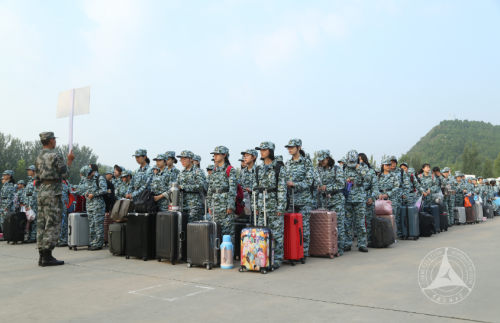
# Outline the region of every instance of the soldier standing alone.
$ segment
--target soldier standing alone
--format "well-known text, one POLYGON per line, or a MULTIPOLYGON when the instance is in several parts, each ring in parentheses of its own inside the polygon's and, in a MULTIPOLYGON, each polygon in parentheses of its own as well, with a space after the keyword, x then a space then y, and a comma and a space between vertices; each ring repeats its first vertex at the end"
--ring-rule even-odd
POLYGON ((67 155, 67 164, 65 164, 63 158, 58 154, 54 150, 56 146, 56 138, 53 132, 41 132, 40 137, 43 146, 43 150, 37 158, 35 163, 36 175, 36 186, 38 189, 38 205, 37 246, 40 255, 39 266, 50 266, 63 265, 65 261, 59 261, 52 256, 52 251, 56 245, 60 234, 62 217, 65 206, 62 200, 62 179, 68 180, 71 165, 75 157, 72 151, 67 155))

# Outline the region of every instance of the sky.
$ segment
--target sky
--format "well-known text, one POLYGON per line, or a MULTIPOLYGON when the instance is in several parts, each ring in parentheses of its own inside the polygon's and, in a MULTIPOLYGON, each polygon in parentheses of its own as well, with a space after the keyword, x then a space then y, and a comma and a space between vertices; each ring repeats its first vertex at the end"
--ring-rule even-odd
POLYGON ((292 1, 223 0, 219 1, 149 1, 111 0, 49 1, 0 0, 0 131, 25 140, 38 140, 41 131, 55 131, 59 145, 69 142, 68 118, 55 119, 58 93, 70 89, 91 85, 90 114, 74 117, 74 142, 91 147, 103 165, 120 164, 131 170, 138 168, 132 155, 137 148, 147 149, 150 159, 168 150, 190 150, 202 157, 202 168, 210 163, 210 154, 217 145, 229 147, 231 164, 236 165, 242 151, 259 146, 263 140, 276 143, 276 154, 290 159, 285 146, 291 138, 301 138, 306 153, 328 148, 336 161, 352 149, 374 156, 378 162, 383 154, 401 156, 441 120, 453 118, 484 121, 497 124, 500 117, 500 1, 412 1, 408 0, 292 1))

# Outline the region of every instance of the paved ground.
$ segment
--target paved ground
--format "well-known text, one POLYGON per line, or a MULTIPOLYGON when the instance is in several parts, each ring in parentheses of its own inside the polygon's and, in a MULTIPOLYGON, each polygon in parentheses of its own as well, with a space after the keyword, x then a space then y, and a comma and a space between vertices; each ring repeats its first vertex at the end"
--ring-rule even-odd
POLYGON ((370 322, 449 322, 472 321, 500 322, 500 279, 498 279, 500 252, 498 240, 500 235, 500 217, 479 225, 455 227, 444 233, 417 241, 399 241, 388 249, 371 249, 368 254, 352 251, 337 259, 309 258, 306 265, 284 266, 276 272, 265 275, 257 273, 240 273, 236 270, 188 268, 183 264, 172 265, 166 262, 149 261, 113 256, 106 250, 93 252, 83 250, 75 252, 59 247, 55 252, 56 257, 66 261, 66 265, 52 268, 37 267, 37 253, 33 245, 9 245, 0 241, 0 310, 2 322, 147 322, 171 320, 198 322, 253 322, 260 321, 283 322, 321 322, 325 321, 370 322), (464 301, 455 305, 440 305, 431 301, 422 293, 417 280, 418 267, 426 254, 438 247, 455 247, 465 252, 474 262, 477 278, 473 291, 464 301))

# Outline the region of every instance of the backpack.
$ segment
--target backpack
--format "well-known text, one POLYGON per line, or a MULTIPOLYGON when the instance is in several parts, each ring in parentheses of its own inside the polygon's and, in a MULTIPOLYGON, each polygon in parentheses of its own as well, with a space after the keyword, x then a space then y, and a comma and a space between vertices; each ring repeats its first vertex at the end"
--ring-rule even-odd
MULTIPOLYGON (((245 207, 244 197, 244 193, 243 189, 239 183, 237 186, 237 192, 235 204, 235 215, 245 215, 244 209, 245 207)), ((234 166, 229 165, 226 169, 226 173, 228 178, 230 177, 230 172, 233 167, 234 166)))
MULTIPOLYGON (((103 197, 106 207, 105 212, 110 212, 112 209, 114 205, 115 201, 115 191, 114 186, 111 182, 106 179, 107 191, 107 192, 103 197)), ((98 175, 96 179, 96 184, 98 189, 100 188, 99 181, 101 175, 98 175)))
POLYGON ((157 212, 158 208, 154 199, 154 194, 151 190, 147 189, 144 189, 137 197, 137 199, 135 203, 135 212, 140 213, 153 213, 157 212))

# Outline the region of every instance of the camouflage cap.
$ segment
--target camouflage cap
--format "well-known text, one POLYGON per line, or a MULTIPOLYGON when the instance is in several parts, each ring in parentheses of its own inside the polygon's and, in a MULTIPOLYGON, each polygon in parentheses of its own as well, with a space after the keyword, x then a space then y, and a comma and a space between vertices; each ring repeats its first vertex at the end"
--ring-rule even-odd
POLYGON ((5 175, 14 176, 14 171, 10 170, 5 170, 2 175, 5 175))
POLYGON ((302 142, 301 139, 294 138, 289 141, 287 145, 285 145, 286 148, 291 147, 293 147, 302 146, 302 142))
POLYGON ((395 157, 394 155, 389 157, 390 159, 390 161, 397 161, 396 155, 395 157))
POLYGON ((481 176, 478 176, 477 178, 478 180, 481 179, 485 179, 481 176))
POLYGON ((339 159, 338 162, 339 163, 345 163, 345 158, 343 157, 339 159))
POLYGON ((114 169, 119 168, 123 174, 124 171, 126 171, 126 168, 122 166, 116 165, 114 165, 114 169))
POLYGON ((229 157, 229 149, 227 147, 223 146, 217 146, 211 154, 227 154, 229 157))
POLYGON ((238 159, 238 161, 243 162, 244 162, 244 159, 240 158, 242 159, 238 159))
POLYGON ((43 132, 39 134, 40 138, 40 140, 46 140, 56 138, 58 137, 55 137, 54 132, 43 132))
POLYGON ((385 159, 381 162, 381 165, 391 165, 391 161, 390 157, 385 159))
POLYGON ((198 155, 194 155, 193 158, 193 160, 195 160, 199 162, 201 162, 201 157, 198 155))
POLYGON ((26 183, 22 180, 19 180, 17 184, 24 184, 26 183))
POLYGON ((104 175, 109 174, 113 175, 114 172, 112 168, 110 167, 108 168, 107 169, 105 173, 106 174, 104 175))
POLYGON ((87 165, 83 166, 80 170, 80 175, 84 177, 88 177, 89 175, 92 171, 92 169, 87 165))
POLYGON ((248 154, 249 154, 257 157, 258 155, 258 154, 257 150, 253 149, 248 149, 245 151, 240 153, 243 155, 248 154))
POLYGON ((169 158, 173 158, 177 157, 175 155, 175 151, 169 151, 165 152, 166 157, 169 158))
POLYGON ((409 169, 408 167, 408 174, 413 175, 415 174, 415 169, 410 167, 409 169))
POLYGON ((331 157, 330 152, 329 150, 321 150, 316 153, 317 155, 318 160, 322 161, 323 160, 329 157, 331 157))
POLYGON ((214 170, 214 165, 208 165, 206 169, 209 171, 214 170))
POLYGON ((191 151, 187 150, 185 150, 181 152, 180 155, 176 156, 177 157, 181 158, 182 157, 193 158, 194 156, 194 155, 191 151))
POLYGON ((30 170, 35 171, 35 166, 33 165, 31 165, 24 170, 30 170))
POLYGON ((405 162, 401 162, 403 163, 400 163, 400 167, 403 166, 409 167, 407 166, 409 165, 405 162))
POLYGON ((283 162, 283 156, 281 155, 276 155, 275 158, 276 161, 279 162, 283 162))
POLYGON ((377 167, 373 170, 375 170, 375 172, 380 173, 380 169, 381 168, 377 167))
POLYGON ((449 167, 445 167, 440 171, 443 173, 445 173, 450 172, 450 168, 449 167))
POLYGON ((145 149, 140 149, 136 150, 134 155, 132 155, 136 157, 139 156, 146 156, 147 154, 147 150, 145 149))
POLYGON ((260 147, 257 147, 254 149, 258 150, 265 149, 269 149, 274 151, 275 149, 275 144, 269 141, 265 141, 260 144, 260 147))
POLYGON ((462 176, 460 172, 461 171, 455 171, 455 177, 459 177, 462 176))
POLYGON ((121 178, 132 175, 131 172, 132 171, 126 170, 124 171, 123 172, 121 176, 120 174, 120 178, 121 178))
POLYGON ((359 155, 356 150, 350 150, 347 155, 347 159, 346 164, 347 162, 348 167, 356 167, 357 164, 359 159, 359 155))
POLYGON ((165 161, 169 158, 165 155, 167 154, 158 154, 156 158, 153 159, 154 161, 159 160, 165 160, 165 161))

